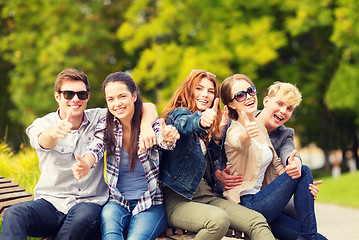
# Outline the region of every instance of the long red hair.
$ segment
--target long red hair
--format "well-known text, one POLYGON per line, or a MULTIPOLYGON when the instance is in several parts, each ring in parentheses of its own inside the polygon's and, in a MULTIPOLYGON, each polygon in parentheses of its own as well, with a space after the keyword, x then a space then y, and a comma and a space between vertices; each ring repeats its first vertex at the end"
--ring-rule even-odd
MULTIPOLYGON (((196 101, 194 97, 194 91, 199 83, 203 78, 207 78, 209 80, 213 83, 215 92, 214 93, 214 99, 219 98, 219 86, 216 79, 215 75, 204 70, 193 70, 187 77, 186 79, 179 87, 175 92, 169 103, 165 107, 160 116, 166 120, 169 113, 174 109, 180 107, 185 107, 189 109, 193 113, 198 110, 197 108, 196 101)), ((218 128, 220 120, 220 107, 218 106, 217 112, 218 114, 216 120, 208 132, 212 134, 213 130, 218 128)), ((213 101, 210 107, 213 107, 213 101)))

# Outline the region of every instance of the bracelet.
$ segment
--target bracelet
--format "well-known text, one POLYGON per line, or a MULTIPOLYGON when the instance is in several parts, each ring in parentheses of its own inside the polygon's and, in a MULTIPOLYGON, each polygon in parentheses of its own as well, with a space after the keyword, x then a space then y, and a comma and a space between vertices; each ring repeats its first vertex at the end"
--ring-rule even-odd
POLYGON ((214 140, 221 141, 222 139, 222 137, 218 137, 214 135, 213 136, 214 140))

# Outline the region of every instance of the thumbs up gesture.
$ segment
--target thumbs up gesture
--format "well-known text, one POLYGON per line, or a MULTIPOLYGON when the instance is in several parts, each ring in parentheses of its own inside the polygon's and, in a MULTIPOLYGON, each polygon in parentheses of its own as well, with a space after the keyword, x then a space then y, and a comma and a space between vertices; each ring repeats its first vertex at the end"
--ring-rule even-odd
POLYGON ((75 155, 77 161, 72 167, 72 171, 75 178, 79 180, 83 178, 83 177, 87 175, 95 161, 95 157, 91 154, 86 154, 82 159, 79 155, 75 155))
POLYGON ((70 110, 67 114, 65 119, 61 120, 57 126, 53 128, 51 132, 50 133, 51 137, 55 139, 63 139, 71 130, 73 126, 74 125, 70 122, 72 115, 72 111, 70 110))
POLYGON ((295 156, 297 152, 297 150, 293 150, 289 158, 288 159, 288 163, 285 169, 286 173, 293 179, 299 178, 301 175, 301 170, 302 164, 299 158, 295 156))
POLYGON ((217 116, 217 112, 219 104, 219 98, 216 98, 214 101, 213 107, 211 108, 209 108, 202 112, 202 115, 200 119, 200 125, 205 128, 207 128, 211 127, 211 126, 215 120, 217 116))
POLYGON ((246 112, 242 111, 241 110, 242 119, 244 119, 244 122, 247 133, 247 136, 250 138, 254 138, 258 136, 260 132, 257 122, 255 120, 253 121, 250 120, 246 112))
POLYGON ((180 138, 180 134, 179 133, 175 127, 171 125, 167 125, 166 126, 165 121, 162 117, 160 120, 160 132, 163 140, 166 144, 167 145, 172 145, 174 141, 180 138))

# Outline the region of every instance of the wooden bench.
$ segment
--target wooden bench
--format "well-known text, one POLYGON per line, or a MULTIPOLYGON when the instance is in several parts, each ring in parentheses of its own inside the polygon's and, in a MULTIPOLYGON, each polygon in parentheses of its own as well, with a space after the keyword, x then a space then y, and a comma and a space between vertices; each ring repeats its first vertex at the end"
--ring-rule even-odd
MULTIPOLYGON (((14 204, 29 201, 34 199, 31 193, 26 191, 25 188, 19 186, 19 184, 1 176, 0 177, 0 210, 1 216, 3 216, 7 208, 14 204)), ((196 233, 189 232, 183 229, 167 227, 164 233, 161 234, 156 240, 175 240, 179 239, 184 240, 194 239, 196 233)), ((241 232, 240 233, 230 229, 225 236, 240 239, 245 239, 241 232)), ((53 238, 45 238, 49 240, 53 238)), ((44 239, 43 237, 39 239, 44 239)))
POLYGON ((15 182, 13 182, 9 179, 5 178, 2 176, 0 176, 0 210, 1 216, 3 216, 7 208, 14 204, 28 201, 33 200, 33 197, 31 193, 27 192, 25 188, 21 187, 15 182))
MULTIPOLYGON (((194 239, 196 235, 196 233, 193 233, 182 229, 176 228, 167 227, 164 233, 163 233, 156 239, 159 240, 169 240, 167 239, 176 240, 187 240, 194 239)), ((238 239, 248 239, 250 238, 246 238, 243 233, 230 229, 226 232, 228 233, 224 236, 238 239)))

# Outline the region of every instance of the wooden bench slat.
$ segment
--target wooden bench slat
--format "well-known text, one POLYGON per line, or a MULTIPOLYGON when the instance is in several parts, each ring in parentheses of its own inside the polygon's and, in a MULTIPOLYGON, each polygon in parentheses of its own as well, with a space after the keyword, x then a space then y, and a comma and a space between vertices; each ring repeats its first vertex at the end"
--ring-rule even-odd
POLYGON ((16 187, 12 187, 4 188, 0 189, 0 195, 3 194, 5 194, 15 192, 20 192, 25 191, 25 188, 17 186, 16 187))
POLYGON ((0 189, 12 187, 16 187, 20 185, 15 182, 10 182, 8 183, 1 183, 0 185, 0 189))
POLYGON ((9 183, 12 181, 10 179, 2 178, 4 179, 0 179, 0 184, 5 183, 9 183))
POLYGON ((15 193, 9 193, 0 195, 0 202, 1 202, 13 199, 25 197, 33 195, 29 192, 17 192, 15 193))
POLYGON ((30 193, 30 196, 16 199, 13 199, 8 201, 0 202, 0 208, 1 216, 3 216, 3 213, 4 215, 6 209, 12 205, 19 203, 30 201, 34 199, 32 195, 30 193))

